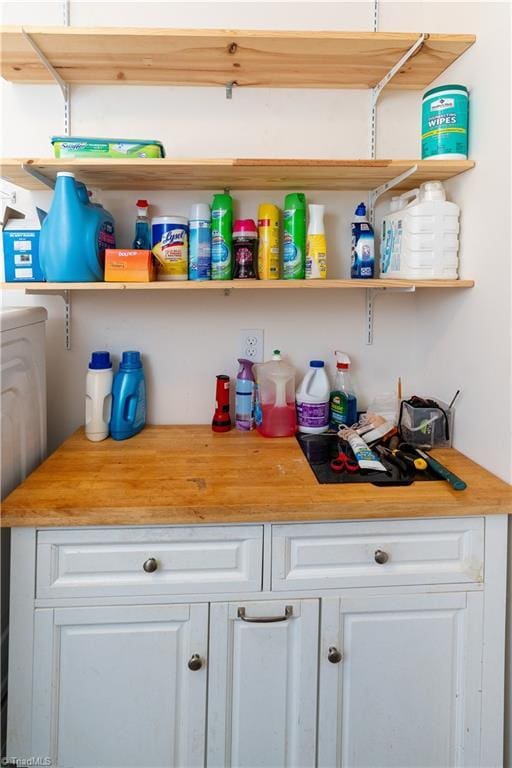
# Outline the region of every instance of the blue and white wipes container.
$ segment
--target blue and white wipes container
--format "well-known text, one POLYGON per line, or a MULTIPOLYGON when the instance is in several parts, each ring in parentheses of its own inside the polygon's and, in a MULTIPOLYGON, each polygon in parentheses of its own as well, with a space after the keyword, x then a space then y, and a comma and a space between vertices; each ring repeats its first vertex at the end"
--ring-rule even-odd
POLYGON ((469 96, 468 89, 462 85, 446 85, 433 88, 424 94, 422 104, 422 159, 468 159, 468 130, 469 96))

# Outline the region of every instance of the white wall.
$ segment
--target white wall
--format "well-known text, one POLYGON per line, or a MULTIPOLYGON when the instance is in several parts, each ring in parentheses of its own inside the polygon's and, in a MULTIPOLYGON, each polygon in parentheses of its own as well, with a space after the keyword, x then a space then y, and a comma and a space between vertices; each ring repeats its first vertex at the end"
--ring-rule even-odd
MULTIPOLYGON (((507 170, 509 93, 504 62, 509 50, 507 5, 498 3, 382 3, 380 12, 380 29, 476 32, 479 42, 441 78, 441 82, 464 82, 471 88, 472 153, 478 168, 450 184, 451 197, 463 207, 462 275, 478 280, 474 291, 378 297, 374 346, 365 346, 364 292, 338 292, 312 296, 299 293, 211 295, 73 294, 72 351, 64 351, 61 299, 8 293, 8 303, 40 303, 48 307, 49 438, 52 449, 82 421, 83 378, 90 350, 105 347, 118 354, 126 347, 142 349, 148 371, 150 422, 207 422, 211 418, 215 373, 235 374, 239 328, 263 327, 267 355, 275 345, 287 352, 301 375, 311 357, 322 356, 331 363, 333 348, 343 348, 354 358, 354 373, 363 403, 376 393, 393 389, 400 374, 407 390, 449 399, 458 387, 463 388, 456 419, 456 446, 507 480, 512 478, 510 387, 510 267, 508 221, 510 194, 507 170), (499 221, 501 230, 488 225, 491 206, 493 223, 499 221)), ((144 136, 162 139, 170 156, 367 157, 368 92, 237 89, 229 102, 222 89, 155 87, 83 87, 72 89, 72 130, 74 134, 144 136)), ((312 29, 371 29, 373 7, 371 2, 235 3, 99 3, 71 1, 72 25, 139 25, 312 29)), ((10 118, 2 124, 2 154, 9 156, 50 156, 49 136, 62 132, 62 108, 58 88, 2 84, 2 104, 10 118)), ((421 93, 384 93, 379 111, 378 155, 385 157, 419 157, 421 93)), ((366 196, 362 193, 318 193, 307 195, 313 201, 327 203, 330 276, 348 276, 350 249, 349 221, 355 205, 366 196)), ((60 3, 8 3, 3 4, 3 23, 62 24, 60 3)), ((135 192, 100 194, 118 222, 119 244, 129 244, 132 235, 135 192)), ((154 213, 187 213, 191 201, 211 199, 211 193, 162 193, 139 190, 154 206, 154 213)), ((237 214, 254 217, 260 200, 281 202, 283 195, 256 192, 236 194, 237 214)), ((47 208, 51 194, 38 192, 32 199, 47 208)), ((33 196, 19 193, 22 202, 33 196)))

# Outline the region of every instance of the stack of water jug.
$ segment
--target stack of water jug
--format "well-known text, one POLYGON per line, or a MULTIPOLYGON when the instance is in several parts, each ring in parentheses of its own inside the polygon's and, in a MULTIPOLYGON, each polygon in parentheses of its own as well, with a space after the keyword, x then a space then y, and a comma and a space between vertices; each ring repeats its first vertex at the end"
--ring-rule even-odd
POLYGON ((422 184, 419 189, 412 190, 392 199, 389 210, 382 220, 380 249, 380 277, 417 280, 428 279, 457 279, 458 272, 459 222, 460 209, 457 204, 447 201, 444 187, 441 181, 430 181, 422 184))

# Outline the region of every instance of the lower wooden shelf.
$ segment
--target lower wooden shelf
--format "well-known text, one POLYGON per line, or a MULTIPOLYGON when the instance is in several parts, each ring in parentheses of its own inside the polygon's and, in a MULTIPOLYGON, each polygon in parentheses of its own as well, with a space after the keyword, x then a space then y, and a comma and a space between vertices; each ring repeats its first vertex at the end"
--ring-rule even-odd
POLYGON ((122 283, 100 282, 70 283, 60 282, 2 283, 2 288, 42 293, 69 290, 91 291, 148 290, 158 291, 175 290, 272 290, 280 289, 289 290, 305 289, 310 290, 388 288, 407 288, 454 289, 470 288, 474 286, 474 280, 414 280, 392 279, 336 279, 314 280, 243 280, 216 281, 160 281, 141 283, 130 282, 122 283))

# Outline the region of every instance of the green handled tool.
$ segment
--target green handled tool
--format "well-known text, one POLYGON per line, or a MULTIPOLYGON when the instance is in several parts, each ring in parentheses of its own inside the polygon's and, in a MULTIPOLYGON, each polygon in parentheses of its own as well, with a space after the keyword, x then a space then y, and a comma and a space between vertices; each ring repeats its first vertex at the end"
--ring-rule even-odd
POLYGON ((467 484, 443 465, 418 448, 414 449, 427 463, 433 472, 450 483, 454 490, 463 490, 467 488, 467 484))

